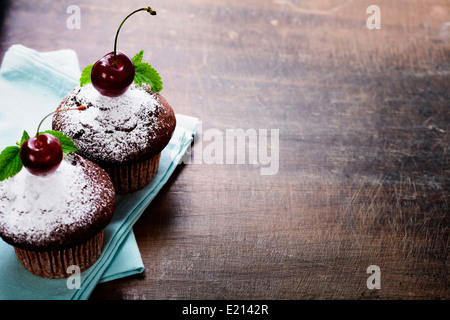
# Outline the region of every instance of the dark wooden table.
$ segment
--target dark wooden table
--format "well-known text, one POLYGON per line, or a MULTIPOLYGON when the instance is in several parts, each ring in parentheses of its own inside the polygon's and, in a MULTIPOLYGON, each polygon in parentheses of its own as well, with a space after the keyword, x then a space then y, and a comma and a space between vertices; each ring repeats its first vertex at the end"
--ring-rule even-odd
POLYGON ((441 299, 449 299, 449 234, 450 4, 447 0, 350 1, 242 0, 237 1, 169 0, 158 2, 129 1, 113 4, 109 1, 34 1, 16 0, 8 6, 1 35, 0 50, 1 58, 10 45, 17 43, 42 51, 70 48, 76 50, 82 67, 93 62, 112 49, 115 31, 124 16, 135 9, 150 4, 159 13, 155 18, 139 13, 124 24, 119 39, 119 49, 132 55, 143 48, 147 60, 160 72, 164 82, 163 95, 178 113, 199 117, 202 122, 201 143, 194 144, 193 151, 202 164, 182 164, 136 224, 134 230, 145 267, 143 274, 98 285, 90 299, 441 299), (249 156, 262 149, 262 143, 249 141, 245 146, 247 157, 243 163, 226 164, 225 133, 239 129, 266 138, 279 129, 279 139, 270 143, 272 155, 279 154, 279 165, 273 175, 262 175, 263 158, 250 161, 249 156), (68 29, 66 9, 73 3, 81 9, 80 29, 68 29), (368 29, 367 20, 374 14, 365 10, 375 2, 380 7, 381 29, 368 29), (212 144, 206 133, 215 133, 216 140, 225 144, 223 154, 214 154, 217 163, 208 164, 212 144), (380 288, 369 289, 367 267, 379 266, 380 288))

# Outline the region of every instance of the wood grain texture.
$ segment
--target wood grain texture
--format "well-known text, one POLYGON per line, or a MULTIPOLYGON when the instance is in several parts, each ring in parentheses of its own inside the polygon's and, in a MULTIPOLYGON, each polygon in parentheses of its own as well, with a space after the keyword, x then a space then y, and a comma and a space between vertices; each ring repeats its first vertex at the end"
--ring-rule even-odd
MULTIPOLYGON (((381 30, 368 30, 366 9, 373 1, 230 0, 222 2, 169 0, 153 5, 159 14, 155 17, 136 16, 124 25, 119 38, 119 49, 131 54, 143 49, 147 60, 160 72, 164 82, 163 95, 177 112, 201 118, 203 131, 213 128, 225 133, 227 129, 279 129, 279 171, 273 176, 261 176, 259 166, 252 164, 182 164, 136 224, 134 230, 146 269, 143 274, 98 285, 90 299, 449 299, 449 169, 450 3, 444 0, 400 1, 377 0, 376 4, 381 8, 381 30), (381 268, 381 290, 369 290, 366 284, 370 264, 381 268)), ((119 8, 109 5, 110 1, 78 1, 82 14, 81 30, 68 30, 66 25, 68 1, 21 1, 10 3, 2 31, 0 49, 2 55, 11 44, 18 43, 43 51, 70 48, 76 50, 82 67, 112 50, 116 27, 127 13, 143 5, 141 1, 128 1, 119 8)), ((201 156, 209 143, 193 145, 193 153, 201 156)))

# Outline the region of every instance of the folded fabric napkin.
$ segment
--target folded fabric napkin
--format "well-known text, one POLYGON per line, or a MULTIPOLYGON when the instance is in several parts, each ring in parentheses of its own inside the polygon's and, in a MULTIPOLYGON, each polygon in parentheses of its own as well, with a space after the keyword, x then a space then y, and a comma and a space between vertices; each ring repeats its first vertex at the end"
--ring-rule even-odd
MULTIPOLYGON (((105 230, 103 252, 98 261, 87 270, 81 273, 80 289, 72 288, 67 279, 46 279, 38 277, 25 270, 16 257, 13 248, 0 239, 0 300, 25 300, 57 299, 61 300, 78 299, 88 299, 97 283, 111 280, 143 272, 144 266, 132 231, 132 227, 174 171, 193 140, 199 119, 183 115, 177 114, 177 126, 171 140, 161 155, 160 166, 156 177, 148 186, 134 193, 118 196, 116 210, 112 221, 105 230)), ((80 68, 77 55, 73 50, 61 50, 49 52, 39 52, 20 45, 13 45, 6 52, 1 65, 0 74, 0 151, 9 145, 13 145, 21 138, 23 130, 27 130, 30 134, 35 131, 40 120, 47 114, 55 110, 64 96, 77 85, 80 74, 80 68)), ((51 129, 51 120, 43 123, 42 130, 51 129)))

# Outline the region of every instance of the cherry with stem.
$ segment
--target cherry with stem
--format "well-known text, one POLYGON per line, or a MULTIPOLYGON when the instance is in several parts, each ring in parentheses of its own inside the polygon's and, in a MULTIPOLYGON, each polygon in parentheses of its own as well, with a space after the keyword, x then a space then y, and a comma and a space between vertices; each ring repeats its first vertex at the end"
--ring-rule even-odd
POLYGON ((91 72, 91 82, 95 89, 103 95, 111 97, 116 97, 122 95, 128 88, 134 80, 135 72, 135 68, 132 59, 122 52, 117 51, 117 42, 119 33, 125 21, 131 16, 140 11, 146 11, 155 16, 157 12, 150 7, 138 9, 132 12, 123 19, 115 35, 114 50, 101 58, 93 65, 91 72))
POLYGON ((51 115, 59 112, 73 110, 86 110, 85 106, 82 105, 75 108, 62 109, 50 113, 42 119, 38 126, 37 132, 35 136, 26 140, 20 147, 20 156, 23 166, 31 173, 38 176, 45 176, 57 170, 63 158, 63 152, 61 143, 56 137, 48 133, 40 133, 39 129, 45 119, 51 115))

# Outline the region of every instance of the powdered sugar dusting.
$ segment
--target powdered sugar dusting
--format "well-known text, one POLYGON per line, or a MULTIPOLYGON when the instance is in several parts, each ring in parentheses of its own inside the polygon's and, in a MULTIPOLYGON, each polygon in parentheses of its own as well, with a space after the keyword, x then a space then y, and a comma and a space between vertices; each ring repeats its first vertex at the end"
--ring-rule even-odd
POLYGON ((98 186, 88 177, 81 166, 75 166, 64 159, 56 172, 45 177, 41 177, 30 174, 26 169, 22 169, 16 176, 0 182, 0 229, 2 234, 29 244, 39 244, 51 242, 63 230, 77 228, 77 226, 92 220, 95 213, 94 204, 102 199, 95 190, 98 186))
POLYGON ((162 125, 158 119, 159 114, 165 111, 159 101, 151 94, 142 88, 132 85, 123 95, 113 98, 101 95, 92 85, 88 84, 74 89, 67 95, 62 104, 62 109, 84 105, 87 109, 83 111, 60 112, 55 119, 59 128, 64 128, 63 132, 72 138, 74 142, 80 150, 88 150, 98 156, 100 160, 106 161, 112 159, 119 161, 129 160, 130 155, 137 154, 146 149, 149 144, 156 136, 162 125))

